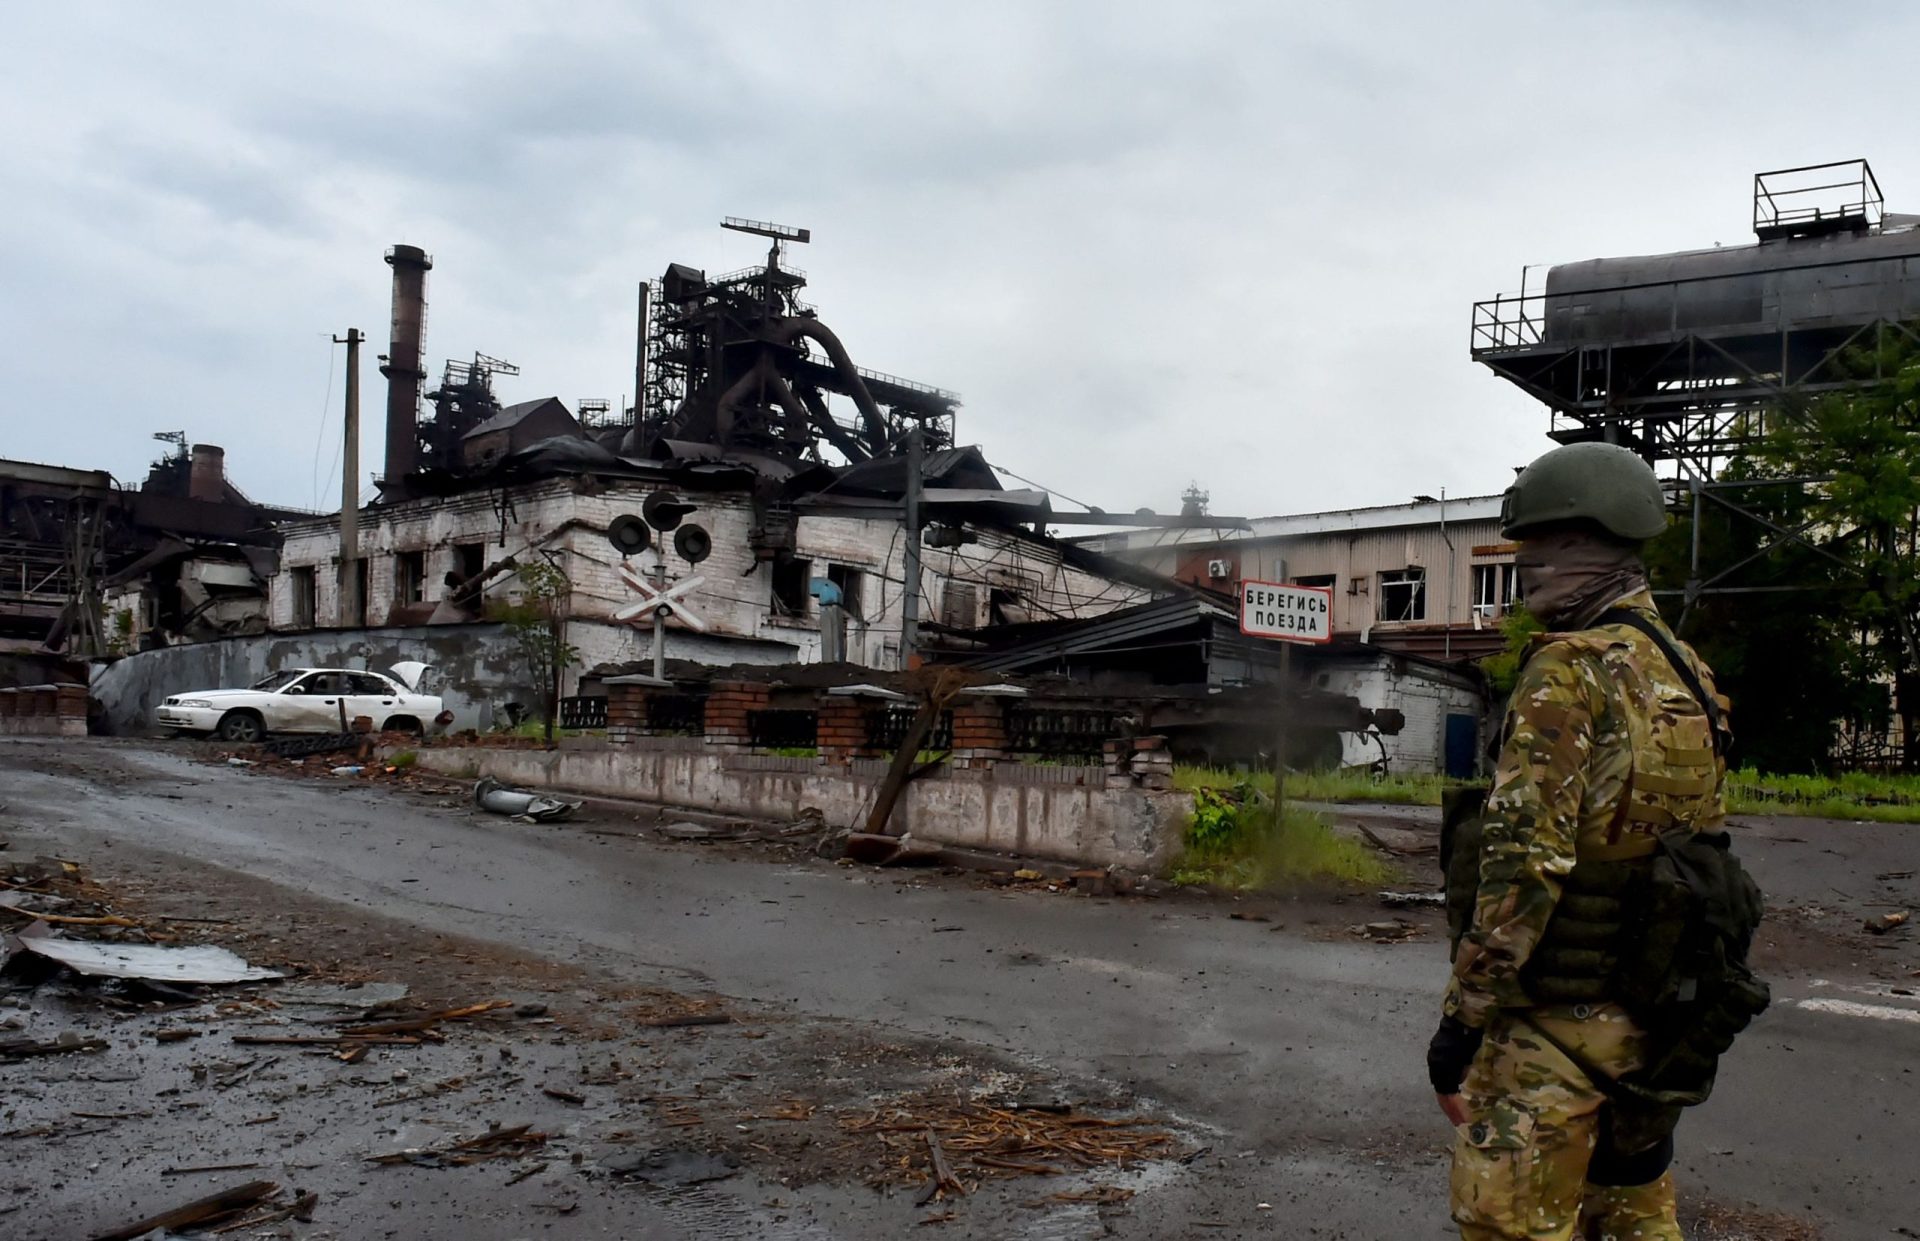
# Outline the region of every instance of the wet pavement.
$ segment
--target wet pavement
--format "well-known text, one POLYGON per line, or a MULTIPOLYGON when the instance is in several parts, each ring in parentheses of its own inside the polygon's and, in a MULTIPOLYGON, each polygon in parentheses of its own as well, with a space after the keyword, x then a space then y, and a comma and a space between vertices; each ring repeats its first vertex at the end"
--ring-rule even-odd
MULTIPOLYGON (((1446 953, 1430 912, 1408 915, 1427 929, 1409 942, 1373 943, 1347 929, 1383 915, 1372 899, 1239 902, 1086 898, 912 873, 872 871, 660 841, 619 811, 601 810, 576 824, 528 825, 471 813, 457 796, 398 792, 348 780, 290 780, 202 763, 177 746, 0 742, 0 831, 28 849, 42 835, 110 877, 212 865, 345 914, 357 910, 434 935, 459 936, 620 984, 732 996, 819 1039, 829 1030, 920 1049, 887 1082, 907 1088, 948 1048, 960 1061, 1152 1111, 1174 1124, 1193 1162, 1153 1165, 1123 1207, 1021 1205, 1056 1187, 1015 1181, 955 1205, 947 1236, 1161 1236, 1444 1237, 1445 1128, 1425 1088, 1420 1055, 1434 1018, 1446 953)), ((1828 1238, 1887 1238, 1920 1227, 1920 1110, 1913 1076, 1920 1039, 1914 932, 1868 937, 1855 916, 1877 901, 1903 901, 1909 829, 1777 819, 1756 823, 1747 855, 1775 904, 1797 911, 1766 929, 1777 1003, 1728 1059, 1716 1097, 1683 1125, 1678 1172, 1690 1201, 1818 1222, 1828 1238)), ((644 1192, 581 1195, 575 1214, 544 1219, 545 1172, 507 1188, 504 1168, 472 1199, 470 1170, 375 1167, 355 1174, 408 1206, 399 1231, 336 1231, 343 1236, 895 1236, 919 1217, 910 1197, 830 1185, 793 1190, 751 1168, 662 1204, 644 1192), (703 1211, 722 1231, 694 1232, 703 1211)), ((594 1158, 569 1106, 546 1099, 494 1119, 576 1125, 583 1166, 594 1158)), ((299 1161, 326 1165, 365 1154, 363 1133, 351 1152, 320 1146, 299 1161)), ((713 1056, 705 1035, 685 1033, 686 1073, 713 1056)), ((37 1101, 73 1111, 84 1084, 64 1083, 37 1101)), ((492 1029, 462 1033, 435 1053, 486 1054, 459 1040, 506 1035, 492 1029)), ((1785 1224, 1698 1233, 1776 1238, 1785 1224)), ((195 1054, 186 1044, 149 1049, 162 1075, 161 1057, 195 1054)), ((474 1133, 486 1108, 446 1120, 474 1133)), ((224 1135, 223 1152, 249 1149, 242 1133, 224 1135)))

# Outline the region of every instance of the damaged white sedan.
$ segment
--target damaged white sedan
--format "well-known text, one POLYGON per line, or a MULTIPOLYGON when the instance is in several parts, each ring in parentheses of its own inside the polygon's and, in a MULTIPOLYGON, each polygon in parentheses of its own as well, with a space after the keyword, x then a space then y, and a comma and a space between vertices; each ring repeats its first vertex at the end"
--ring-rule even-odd
POLYGON ((154 713, 159 727, 177 732, 212 734, 231 742, 254 742, 271 733, 321 733, 345 731, 357 717, 368 717, 376 729, 424 733, 432 726, 443 726, 450 720, 440 696, 420 693, 418 687, 429 666, 418 661, 404 661, 391 667, 392 676, 361 670, 305 668, 277 672, 247 688, 193 691, 167 697, 154 713))

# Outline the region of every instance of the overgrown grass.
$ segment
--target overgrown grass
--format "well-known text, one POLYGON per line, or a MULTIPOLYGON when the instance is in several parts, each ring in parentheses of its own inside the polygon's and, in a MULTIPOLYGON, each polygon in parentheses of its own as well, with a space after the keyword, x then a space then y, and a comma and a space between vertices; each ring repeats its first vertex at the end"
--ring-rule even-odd
MULTIPOLYGON (((1289 801, 1346 802, 1373 802, 1420 805, 1439 805, 1443 790, 1463 782, 1432 775, 1392 775, 1377 777, 1366 771, 1340 770, 1288 773, 1285 792, 1289 801)), ((1214 767, 1177 766, 1174 775, 1175 787, 1188 791, 1206 788, 1223 789, 1246 783, 1270 798, 1274 789, 1272 772, 1236 772, 1214 767)))
POLYGON ((1729 774, 1726 790, 1729 810, 1734 813, 1791 815, 1920 824, 1920 777, 1848 773, 1832 777, 1804 775, 1768 775, 1747 768, 1729 774))
MULTIPOLYGON (((1729 811, 1736 814, 1767 814, 1920 824, 1920 777, 1850 773, 1832 777, 1803 775, 1768 775, 1749 768, 1729 773, 1725 790, 1729 811)), ((1369 802, 1417 805, 1439 805, 1443 791, 1464 782, 1433 775, 1391 775, 1383 778, 1361 771, 1289 773, 1286 790, 1289 800, 1338 803, 1369 802)), ((1208 767, 1184 766, 1175 768, 1175 786, 1185 790, 1228 789, 1244 782, 1269 797, 1274 783, 1271 772, 1243 773, 1208 767)))
POLYGON ((399 769, 407 769, 416 765, 418 760, 418 752, 411 750, 404 750, 395 753, 388 760, 388 764, 399 769))
POLYGON ((1291 806, 1278 826, 1272 801, 1244 784, 1230 790, 1202 789, 1196 792, 1196 812, 1186 831, 1184 852, 1168 876, 1174 884, 1203 885, 1250 891, 1281 887, 1292 883, 1333 881, 1362 885, 1380 885, 1395 879, 1394 869, 1358 842, 1336 834, 1325 816, 1291 806))

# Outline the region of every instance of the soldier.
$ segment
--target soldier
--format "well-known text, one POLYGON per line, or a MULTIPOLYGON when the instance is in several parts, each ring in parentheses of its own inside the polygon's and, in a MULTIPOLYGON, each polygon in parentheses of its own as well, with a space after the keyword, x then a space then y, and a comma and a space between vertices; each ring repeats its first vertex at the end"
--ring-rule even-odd
POLYGON ((1670 1135, 1680 1107, 1705 1097, 1719 1053, 1766 999, 1743 965, 1759 897, 1725 848, 1723 703, 1705 666, 1661 621, 1648 588, 1639 548, 1665 528, 1664 493, 1649 467, 1624 447, 1590 443, 1556 448, 1524 470, 1506 496, 1502 533, 1519 542, 1518 569, 1526 605, 1554 631, 1535 639, 1510 700, 1494 780, 1480 812, 1452 834, 1448 889, 1457 950, 1441 1023, 1428 1052, 1430 1080, 1456 1133, 1451 1211, 1465 1241, 1499 1238, 1677 1241, 1670 1135), (1685 940, 1688 909, 1698 918, 1704 881, 1737 911, 1719 950, 1732 963, 1718 973, 1691 954, 1713 947, 1685 940), (1696 862, 1706 881, 1674 878, 1696 862))

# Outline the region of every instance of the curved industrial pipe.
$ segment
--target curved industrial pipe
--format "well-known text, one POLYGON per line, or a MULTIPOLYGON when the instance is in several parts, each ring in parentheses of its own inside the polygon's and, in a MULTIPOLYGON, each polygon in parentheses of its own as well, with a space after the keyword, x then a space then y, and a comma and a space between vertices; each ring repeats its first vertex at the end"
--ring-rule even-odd
POLYGON ((823 346, 835 370, 846 384, 864 420, 868 436, 875 451, 883 449, 889 442, 885 420, 843 344, 832 331, 815 319, 789 317, 776 322, 772 335, 777 342, 787 344, 802 336, 816 341, 823 346))

